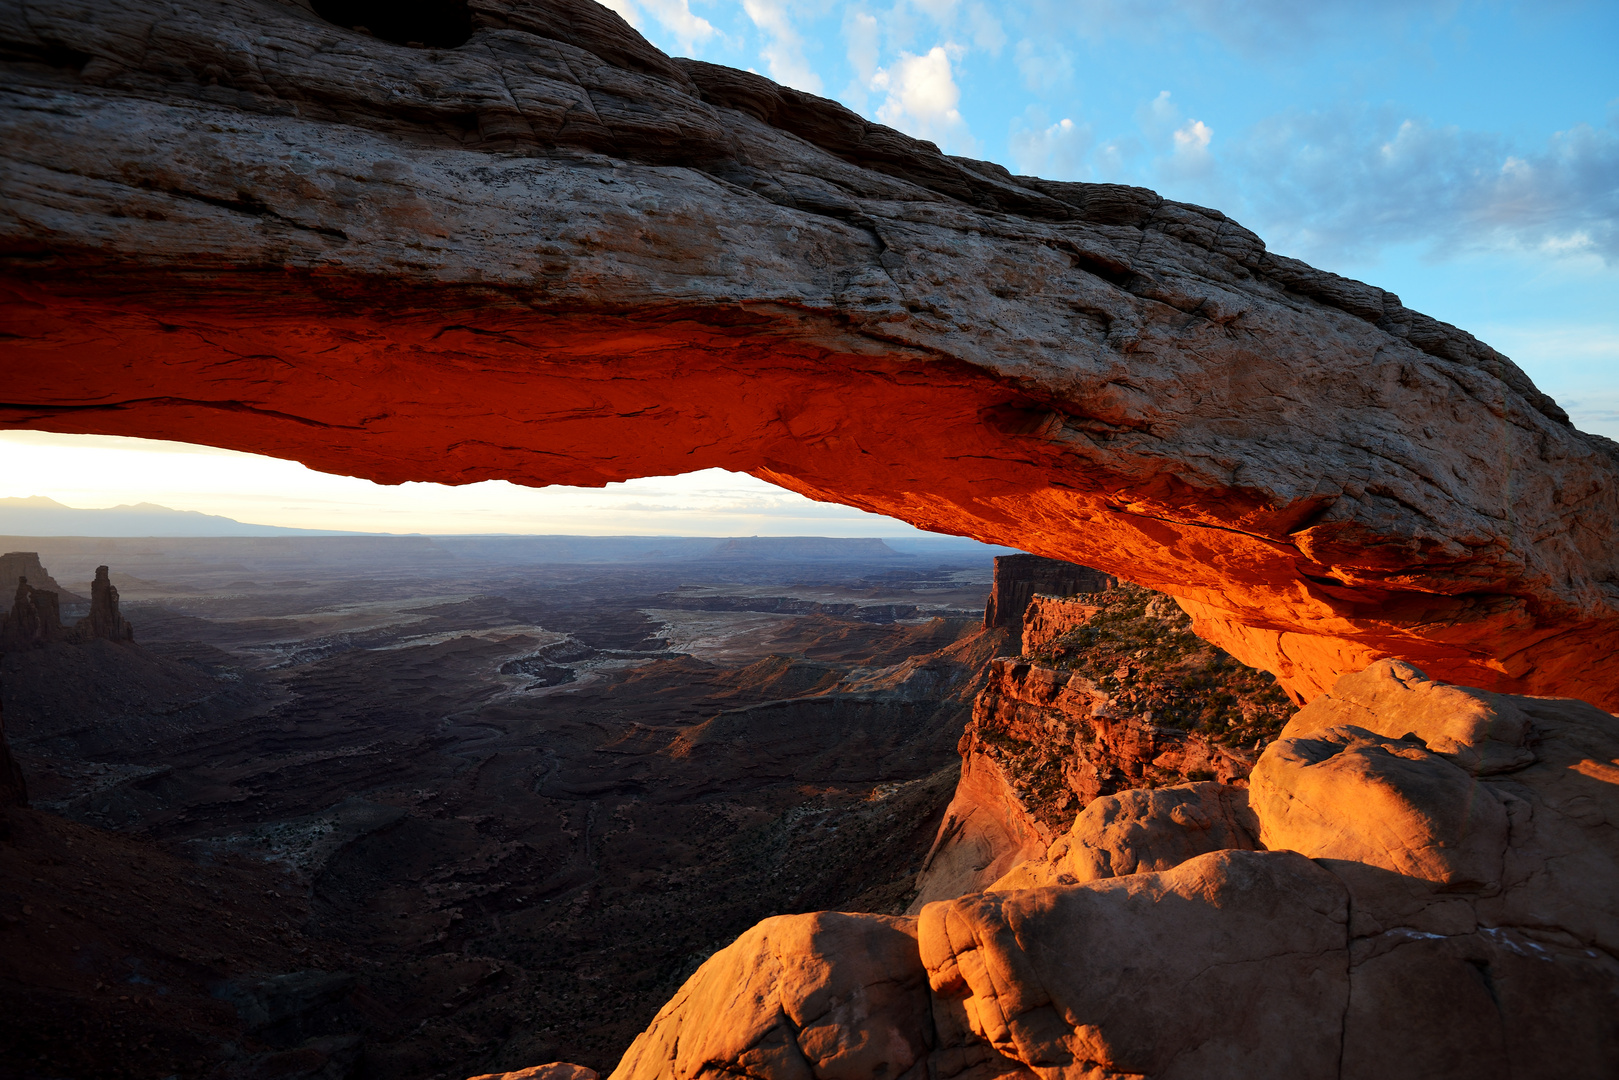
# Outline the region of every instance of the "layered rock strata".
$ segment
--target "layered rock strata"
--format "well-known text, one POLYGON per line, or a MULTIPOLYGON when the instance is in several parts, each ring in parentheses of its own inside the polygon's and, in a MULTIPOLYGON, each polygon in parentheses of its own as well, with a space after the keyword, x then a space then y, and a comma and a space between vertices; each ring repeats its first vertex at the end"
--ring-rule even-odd
MULTIPOLYGON (((71 602, 83 602, 81 598, 63 589, 47 571, 36 552, 8 552, 0 556, 0 605, 10 604, 19 584, 26 579, 36 589, 41 589, 56 593, 61 600, 71 602)), ((0 613, 10 609, 0 606, 0 613)))
POLYGON ((1151 718, 1121 707, 1116 695, 1073 673, 1035 665, 1020 657, 992 660, 986 686, 975 701, 973 717, 961 739, 962 775, 922 874, 912 913, 928 903, 984 889, 1024 862, 1043 859, 1075 813, 1105 795, 1147 785, 1170 785, 1204 777, 1221 786, 1244 783, 1259 754, 1255 749, 1219 743, 1207 735, 1153 723, 1151 718))
POLYGON ((80 642, 98 639, 117 641, 133 641, 133 627, 120 613, 118 590, 110 583, 108 566, 99 566, 92 587, 92 599, 89 613, 69 627, 63 626, 58 592, 32 586, 26 578, 19 578, 10 608, 0 615, 0 650, 36 648, 53 642, 80 642))
POLYGON ((132 641, 134 636, 133 626, 120 614, 118 589, 111 584, 108 566, 98 566, 92 583, 90 612, 76 624, 75 631, 81 639, 101 639, 117 641, 132 641))
MULTIPOLYGON (((0 651, 39 648, 57 642, 80 643, 94 639, 133 641, 133 628, 120 612, 118 592, 110 581, 108 567, 99 566, 92 587, 91 612, 68 629, 63 627, 57 591, 32 586, 26 577, 19 575, 10 608, 0 614, 0 651)), ((3 715, 0 715, 0 806, 27 805, 27 791, 23 773, 6 743, 3 715)), ((33 553, 14 553, 4 557, 7 562, 0 569, 37 569, 40 580, 55 584, 33 553)))
POLYGON ((67 634, 62 624, 57 592, 32 587, 26 578, 19 578, 9 610, 0 615, 0 650, 30 648, 65 639, 67 634))
POLYGON ((1619 729, 1612 716, 1578 701, 1501 696, 1434 682, 1407 664, 1382 662, 1341 682, 1294 718, 1253 770, 1250 814, 1238 794, 1209 783, 1119 796, 1080 815, 1061 855, 1075 881, 1029 888, 1008 880, 990 891, 927 905, 916 920, 822 914, 771 919, 708 960, 624 1058, 612 1080, 742 1075, 768 1080, 814 1076, 1231 1078, 1386 1080, 1480 1077, 1606 1077, 1619 1056, 1619 788, 1619 729))
POLYGON ((1085 597, 1062 595, 1055 596, 1035 595, 1031 599, 1024 613, 1022 622, 1021 655, 1028 656, 1043 652, 1057 639, 1085 624, 1099 609, 1095 604, 1087 603, 1085 597))
POLYGON ((992 590, 985 609, 985 627, 1007 627, 1013 642, 1021 641, 1027 612, 1036 597, 1069 597, 1079 594, 1102 592, 1117 585, 1117 579, 1088 567, 1033 555, 1022 554, 995 557, 992 590))
MULTIPOLYGON (((1046 859, 1075 814, 1112 793, 1200 781, 1217 781, 1210 789, 1243 785, 1263 745, 1278 734, 1295 711, 1269 675, 1244 667, 1190 632, 1190 619, 1166 596, 1127 584, 1066 597, 1034 595, 1024 618, 1024 656, 991 661, 959 746, 963 761, 961 779, 919 880, 913 915, 926 903, 984 889, 1022 864, 1046 859)), ((1249 846, 1221 841, 1215 847, 1249 846)), ((1200 814, 1194 806, 1175 812, 1200 814)))
POLYGON ((1379 656, 1402 656, 1449 680, 1506 691, 1571 694, 1619 708, 1619 569, 1611 540, 1619 512, 1613 444, 1583 433, 1505 357, 1464 332, 1407 309, 1394 294, 1277 256, 1226 215, 1129 187, 1054 183, 949 155, 822 100, 743 72, 666 57, 590 0, 495 0, 417 5, 462 29, 391 42, 331 22, 292 0, 9 0, 1 6, 0 314, 7 336, 6 426, 182 439, 266 453, 372 479, 588 484, 716 466, 742 470, 810 495, 1088 565, 1174 593, 1208 637, 1308 698, 1379 656))

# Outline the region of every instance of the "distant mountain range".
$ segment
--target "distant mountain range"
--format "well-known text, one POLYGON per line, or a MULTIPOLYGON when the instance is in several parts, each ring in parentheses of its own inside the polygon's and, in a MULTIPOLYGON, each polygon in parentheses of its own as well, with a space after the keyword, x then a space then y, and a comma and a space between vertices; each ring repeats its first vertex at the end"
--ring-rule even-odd
POLYGON ((0 498, 0 535, 54 537, 253 537, 366 535, 362 534, 259 525, 240 522, 223 516, 176 510, 152 503, 125 505, 102 509, 84 509, 69 507, 43 495, 23 498, 0 498))
POLYGON ((915 557, 979 557, 1012 553, 1014 549, 985 545, 965 537, 925 534, 888 538, 623 536, 478 534, 429 537, 372 532, 315 530, 244 523, 226 517, 144 503, 100 509, 72 508, 42 495, 23 498, 0 498, 0 538, 177 539, 366 537, 421 554, 424 545, 448 558, 583 563, 677 559, 719 559, 725 561, 878 561, 915 557))

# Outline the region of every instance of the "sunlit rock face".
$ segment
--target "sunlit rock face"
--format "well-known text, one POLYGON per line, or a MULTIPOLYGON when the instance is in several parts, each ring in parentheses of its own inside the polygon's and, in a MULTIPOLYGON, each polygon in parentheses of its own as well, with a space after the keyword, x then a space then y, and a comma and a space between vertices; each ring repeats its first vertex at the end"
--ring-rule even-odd
POLYGON ((1345 679, 1298 714, 1257 762, 1248 792, 1209 782, 1126 792, 1091 803, 1041 862, 1025 864, 987 890, 924 905, 915 921, 820 913, 767 920, 710 959, 686 984, 618 1066, 611 1080, 681 1080, 730 1074, 780 1080, 817 1076, 1106 1078, 1428 1080, 1437 1077, 1606 1077, 1619 1057, 1619 840, 1619 731, 1612 716, 1579 701, 1500 696, 1434 682, 1407 664, 1386 661, 1345 679))
POLYGON ((1612 538, 1619 512, 1613 444, 1582 433, 1510 361, 1465 333, 1403 307, 1396 296, 1269 253, 1257 236, 1215 211, 1167 201, 1144 189, 1046 182, 940 152, 836 106, 746 73, 666 57, 590 0, 474 0, 468 9, 374 19, 380 38, 348 27, 366 5, 260 0, 8 0, 0 9, 6 93, 0 103, 0 276, 8 426, 173 438, 272 454, 371 479, 587 484, 718 466, 748 472, 809 495, 1087 565, 1176 595, 1205 635, 1243 661, 1272 670, 1303 701, 1378 657, 1400 656, 1447 680, 1503 691, 1569 695, 1619 709, 1619 576, 1612 538))

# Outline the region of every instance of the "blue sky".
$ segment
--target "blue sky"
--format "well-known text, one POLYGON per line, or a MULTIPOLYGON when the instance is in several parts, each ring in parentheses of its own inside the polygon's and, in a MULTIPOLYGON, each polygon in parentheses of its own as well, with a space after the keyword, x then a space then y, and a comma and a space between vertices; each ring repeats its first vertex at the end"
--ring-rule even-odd
MULTIPOLYGON (((891 3, 778 0, 610 0, 610 4, 664 51, 755 70, 962 153, 1054 179, 1129 182, 1224 211, 1262 235, 1272 250, 1396 291, 1409 306, 1469 330, 1512 357, 1586 429, 1619 438, 1619 3, 1424 3, 1419 0, 1067 0, 895 0, 891 3)), ((645 533, 898 535, 909 527, 841 508, 817 505, 754 480, 714 471, 683 479, 634 482, 591 492, 488 484, 453 490, 426 484, 389 488, 241 455, 201 469, 197 452, 165 444, 18 433, 0 435, 1 496, 49 495, 76 507, 147 501, 278 525, 343 529, 645 533)))

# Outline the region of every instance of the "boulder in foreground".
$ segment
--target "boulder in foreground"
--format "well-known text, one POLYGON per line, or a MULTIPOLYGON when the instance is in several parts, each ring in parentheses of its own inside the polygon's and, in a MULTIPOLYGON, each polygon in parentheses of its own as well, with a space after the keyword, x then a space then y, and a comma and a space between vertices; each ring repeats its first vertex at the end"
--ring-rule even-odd
POLYGON ((989 891, 926 905, 917 921, 825 913, 768 920, 708 960, 624 1058, 612 1080, 682 1080, 722 1076, 867 1080, 906 1075, 983 1080, 1004 1076, 1097 1080, 1121 1076, 1195 1080, 1434 1080, 1438 1078, 1605 1078, 1619 1054, 1619 721, 1581 702, 1500 696, 1434 682, 1409 665, 1386 661, 1348 678, 1299 714, 1259 761, 1249 794, 1202 783, 1097 799, 1038 871, 1060 882, 1056 866, 1087 867, 1078 883, 1020 887, 1015 875, 989 891), (1232 846, 1196 854, 1219 829, 1232 846))

